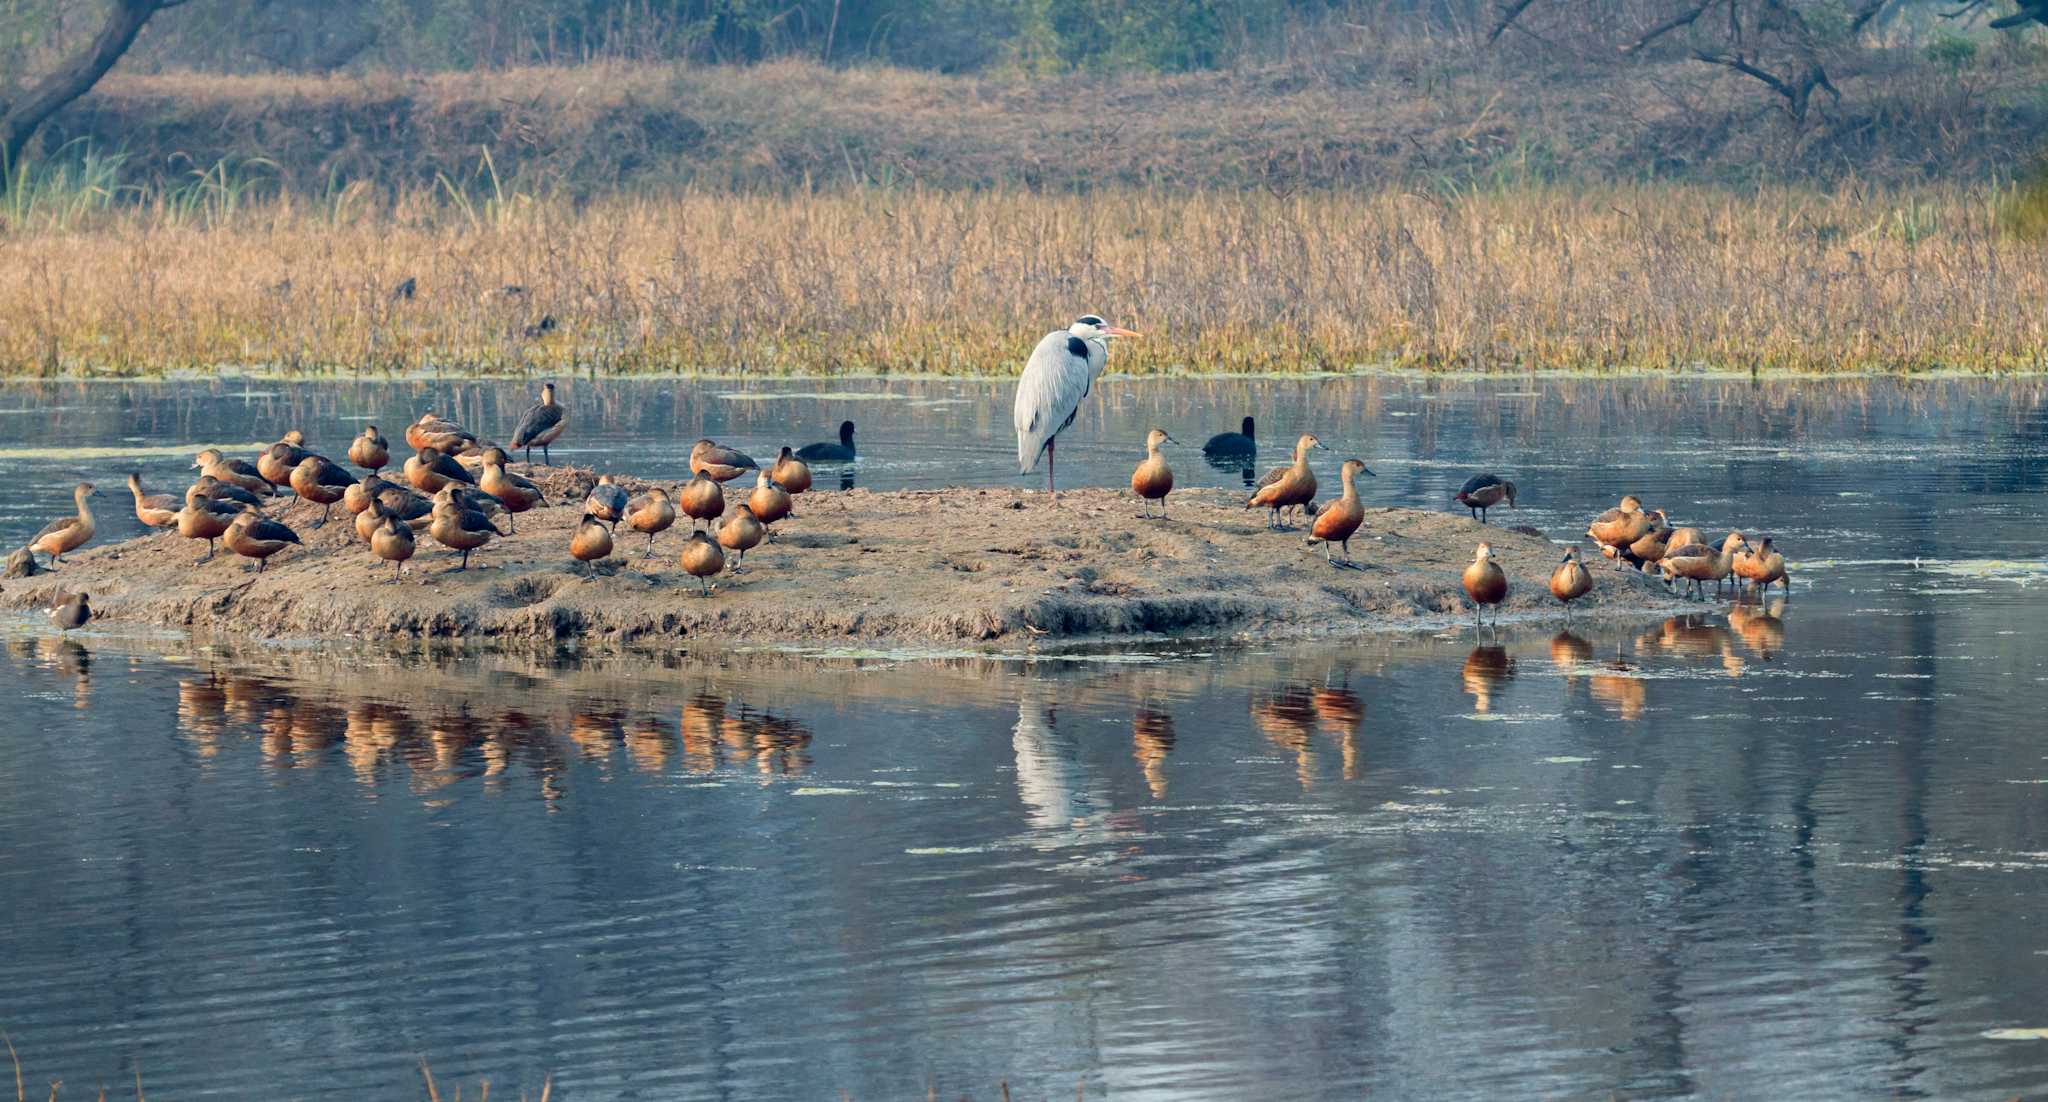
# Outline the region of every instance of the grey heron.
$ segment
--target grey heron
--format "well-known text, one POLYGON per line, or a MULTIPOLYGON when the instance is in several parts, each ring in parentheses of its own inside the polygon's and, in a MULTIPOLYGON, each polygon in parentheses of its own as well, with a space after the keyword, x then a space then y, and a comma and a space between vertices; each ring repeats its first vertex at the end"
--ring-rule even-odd
POLYGON ((1118 337, 1136 337, 1140 334, 1111 325, 1092 313, 1081 317, 1066 329, 1049 332, 1034 349, 1019 379, 1012 419, 1017 433, 1019 474, 1026 474, 1035 468, 1039 454, 1046 455, 1049 493, 1056 495, 1054 476, 1054 451, 1056 435, 1074 422, 1079 406, 1106 365, 1109 340, 1118 337))

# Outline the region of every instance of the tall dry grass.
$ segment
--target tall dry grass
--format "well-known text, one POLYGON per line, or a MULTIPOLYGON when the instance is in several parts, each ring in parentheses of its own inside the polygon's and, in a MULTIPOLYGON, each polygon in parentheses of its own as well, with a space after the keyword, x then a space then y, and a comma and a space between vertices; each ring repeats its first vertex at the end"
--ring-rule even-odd
POLYGON ((1769 191, 1747 195, 1677 186, 1466 193, 1169 194, 1127 191, 1086 195, 869 191, 774 197, 697 193, 574 204, 445 181, 442 189, 381 204, 359 189, 314 202, 289 195, 119 202, 59 216, 24 212, 0 239, 0 373, 138 373, 237 366, 293 371, 998 372, 1013 370, 1039 334, 1091 310, 1148 334, 1118 350, 1116 368, 1138 373, 1348 370, 1371 365, 1464 369, 2014 370, 2041 366, 2048 254, 2005 231, 2005 196, 1953 190, 1876 194, 1769 191), (521 335, 544 314, 560 326, 538 339, 521 335), (393 287, 415 278, 417 298, 393 299, 393 287))

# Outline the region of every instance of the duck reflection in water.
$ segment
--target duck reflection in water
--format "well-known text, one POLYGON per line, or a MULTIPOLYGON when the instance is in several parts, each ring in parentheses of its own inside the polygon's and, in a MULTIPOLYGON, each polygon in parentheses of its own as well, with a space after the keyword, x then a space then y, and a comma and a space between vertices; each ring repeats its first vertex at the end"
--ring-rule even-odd
POLYGON ((201 759, 212 758, 219 752, 221 736, 226 726, 226 695, 221 684, 212 674, 201 677, 189 677, 181 679, 178 686, 179 700, 177 710, 178 729, 201 759))
POLYGON ((1759 601, 1752 599, 1741 600, 1729 607, 1727 613, 1728 622, 1749 652, 1764 661, 1773 661, 1784 649, 1785 630, 1784 615, 1789 603, 1781 597, 1774 600, 1759 601))
POLYGON ((1133 714, 1133 754, 1144 776, 1153 799, 1164 799, 1167 794, 1167 778, 1163 766, 1177 739, 1171 715, 1141 706, 1133 714))
POLYGON ((1481 714, 1492 712, 1494 696, 1502 690, 1515 673, 1515 665, 1504 646, 1488 644, 1473 647, 1466 659, 1461 670, 1464 690, 1474 698, 1474 712, 1481 714))
POLYGON ((1348 688, 1324 685, 1312 689, 1311 696, 1319 727, 1324 734, 1337 740, 1341 751, 1341 775, 1345 781, 1356 781, 1362 774, 1362 763, 1359 752, 1358 735, 1364 712, 1363 700, 1348 688))
POLYGON ((84 710, 90 706, 92 686, 91 673, 94 655, 78 640, 53 636, 39 636, 35 642, 37 664, 71 678, 75 709, 84 710))
POLYGON ((1731 677, 1741 676, 1745 664, 1737 649, 1735 636, 1717 615, 1702 613, 1671 617, 1642 637, 1639 647, 1644 651, 1691 659, 1718 659, 1725 672, 1731 677))
POLYGON ((1305 685, 1286 684, 1264 697, 1255 696, 1251 703, 1250 713, 1254 724, 1271 743, 1294 754, 1297 780, 1304 791, 1313 787, 1318 773, 1314 732, 1318 717, 1312 693, 1305 685))

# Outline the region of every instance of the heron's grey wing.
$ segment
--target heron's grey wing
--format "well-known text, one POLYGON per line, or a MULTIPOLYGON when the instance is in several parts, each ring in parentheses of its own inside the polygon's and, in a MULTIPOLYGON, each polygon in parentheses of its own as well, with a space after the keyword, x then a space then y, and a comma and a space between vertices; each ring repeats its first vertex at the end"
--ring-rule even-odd
POLYGON ((1070 422, 1091 385, 1094 371, 1087 357, 1075 355, 1068 346, 1069 336, 1064 330, 1051 332, 1035 348, 1019 379, 1012 421, 1017 432, 1019 473, 1031 471, 1046 444, 1070 422))

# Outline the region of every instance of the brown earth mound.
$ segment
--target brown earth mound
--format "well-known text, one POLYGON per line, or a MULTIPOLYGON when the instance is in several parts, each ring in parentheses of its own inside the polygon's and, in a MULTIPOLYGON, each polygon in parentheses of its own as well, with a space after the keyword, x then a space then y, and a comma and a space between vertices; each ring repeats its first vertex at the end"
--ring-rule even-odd
MULTIPOLYGON (((344 510, 317 529, 318 508, 299 501, 272 509, 306 541, 274 557, 263 574, 230 553, 196 566, 200 545, 167 532, 80 551, 52 573, 0 585, 0 606, 37 609, 82 589, 100 618, 266 636, 641 641, 705 638, 780 645, 891 644, 1019 647, 1045 638, 1073 641, 1142 635, 1294 637, 1428 626, 1471 614, 1458 579, 1477 542, 1489 540, 1512 580, 1506 615, 1562 617, 1544 584, 1561 552, 1534 531, 1481 526, 1460 514, 1371 508, 1350 547, 1362 570, 1333 569, 1295 533, 1268 532, 1239 495, 1213 489, 1176 493, 1168 520, 1142 520, 1130 495, 1096 488, 1064 492, 1055 506, 1042 493, 996 490, 813 493, 797 497, 797 515, 775 526, 778 539, 747 554, 748 574, 722 576, 708 599, 676 563, 689 520, 657 538, 651 558, 643 535, 621 530, 615 552, 588 578, 566 550, 594 473, 556 468, 535 473, 554 505, 518 516, 516 533, 474 553, 469 571, 424 533, 400 581, 357 540, 344 510)), ((1686 606, 1634 571, 1615 571, 1594 557, 1595 589, 1573 611, 1665 614, 1686 606)), ((728 505, 741 499, 743 480, 727 490, 728 505)))

